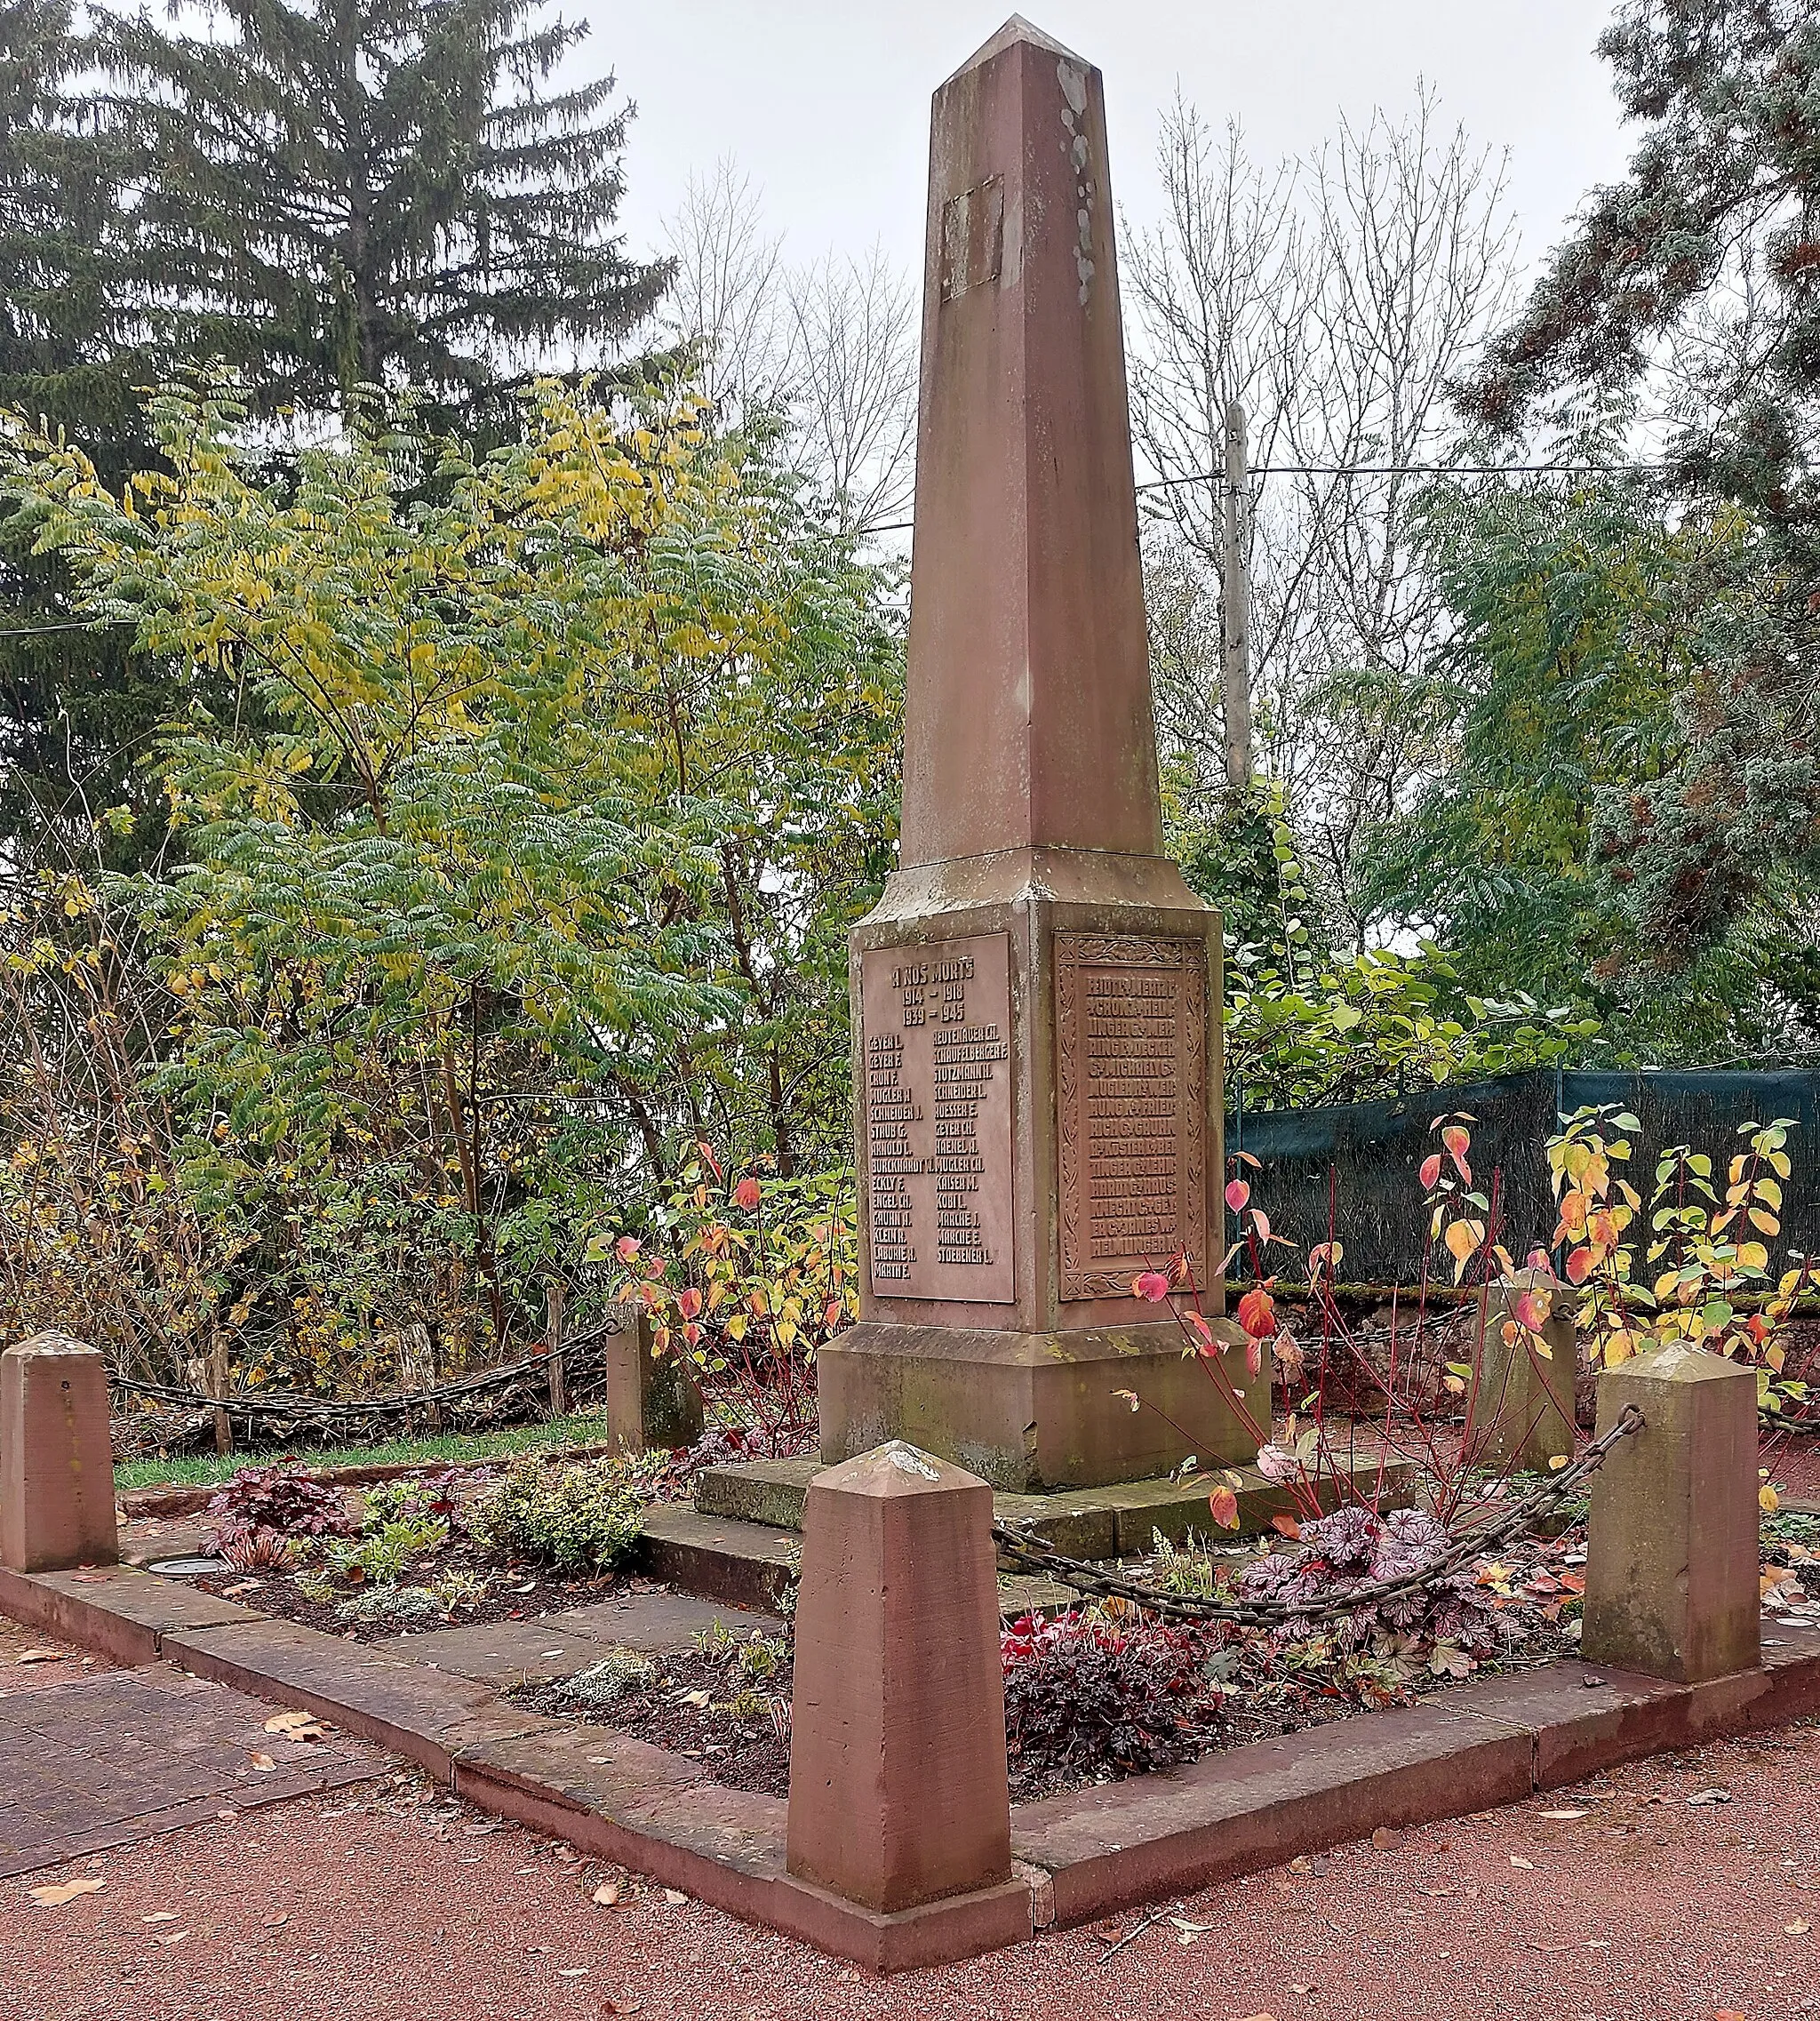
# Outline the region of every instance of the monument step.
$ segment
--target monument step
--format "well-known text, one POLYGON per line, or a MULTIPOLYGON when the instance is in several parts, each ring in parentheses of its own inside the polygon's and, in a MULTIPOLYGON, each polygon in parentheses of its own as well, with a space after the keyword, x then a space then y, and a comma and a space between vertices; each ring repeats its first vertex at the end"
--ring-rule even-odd
MULTIPOLYGON (((1033 1495, 994 1493, 995 1519, 1027 1530, 1034 1538, 1070 1556, 1097 1561, 1140 1554, 1150 1550, 1155 1531, 1179 1545, 1191 1530, 1203 1537, 1218 1535, 1210 1520, 1207 1498, 1218 1475, 1210 1474, 1033 1495)), ((694 1504, 698 1515, 761 1530, 800 1530, 808 1483, 823 1466, 817 1458, 755 1461, 705 1468, 697 1478, 694 1504)), ((1256 1536, 1268 1530, 1274 1517, 1296 1513, 1292 1496, 1251 1466, 1238 1467, 1239 1535, 1256 1536)), ((1405 1462, 1385 1469, 1385 1486, 1393 1502, 1406 1495, 1410 1470, 1405 1462)), ((1376 1458, 1358 1461, 1353 1471, 1363 1487, 1376 1482, 1376 1458)), ((1337 1483, 1323 1482, 1323 1506, 1331 1506, 1337 1495, 1337 1483)))

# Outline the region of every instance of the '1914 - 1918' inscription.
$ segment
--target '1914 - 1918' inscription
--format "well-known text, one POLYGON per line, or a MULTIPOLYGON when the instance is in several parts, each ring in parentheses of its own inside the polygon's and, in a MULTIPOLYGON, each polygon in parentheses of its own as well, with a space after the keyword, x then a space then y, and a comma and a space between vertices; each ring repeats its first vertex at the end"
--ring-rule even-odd
POLYGON ((1009 937, 1001 933, 921 947, 865 950, 861 957, 863 1089, 870 1277, 875 1297, 1008 1303, 1014 1298, 1011 1245, 1012 1171, 1009 937))

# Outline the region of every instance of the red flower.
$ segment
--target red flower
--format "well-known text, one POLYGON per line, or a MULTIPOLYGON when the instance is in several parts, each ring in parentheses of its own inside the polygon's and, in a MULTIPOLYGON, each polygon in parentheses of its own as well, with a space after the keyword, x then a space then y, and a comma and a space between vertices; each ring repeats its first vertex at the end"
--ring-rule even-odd
POLYGON ((1239 1301, 1236 1316, 1241 1328, 1254 1341, 1273 1338, 1279 1330, 1273 1300, 1268 1290, 1260 1285, 1245 1293, 1239 1301))
POLYGON ((739 1181, 735 1188, 733 1196, 736 1205, 747 1211, 754 1210, 759 1204, 761 1194, 760 1186, 757 1178, 748 1175, 739 1181))
POLYGON ((1160 1302, 1167 1298, 1169 1288, 1167 1276, 1156 1271, 1146 1271, 1133 1280, 1132 1288, 1134 1297, 1152 1303, 1160 1302))

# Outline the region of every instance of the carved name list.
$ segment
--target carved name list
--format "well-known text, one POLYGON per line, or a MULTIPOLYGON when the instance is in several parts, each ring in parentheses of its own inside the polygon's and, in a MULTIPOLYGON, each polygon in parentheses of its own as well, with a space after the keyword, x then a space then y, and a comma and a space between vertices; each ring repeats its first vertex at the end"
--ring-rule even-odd
POLYGON ((1014 1298, 1011 1244, 1012 1170, 1009 935, 996 934, 920 947, 865 950, 861 968, 866 1156, 871 1285, 875 1297, 1008 1303, 1014 1298))
POLYGON ((1187 1251, 1197 1282, 1205 1282, 1207 960, 1204 943, 1113 935, 1063 934, 1057 936, 1057 1011, 1062 1291, 1065 1299, 1130 1296, 1132 1276, 1187 1251))

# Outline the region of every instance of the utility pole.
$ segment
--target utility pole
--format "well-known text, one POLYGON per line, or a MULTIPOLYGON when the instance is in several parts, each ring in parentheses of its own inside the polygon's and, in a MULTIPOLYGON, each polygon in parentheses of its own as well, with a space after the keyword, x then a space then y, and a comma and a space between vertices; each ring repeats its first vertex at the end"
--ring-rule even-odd
POLYGON ((1253 776, 1250 645, 1250 589, 1246 538, 1249 483, 1245 411, 1237 399, 1227 403, 1225 418, 1225 488, 1224 504, 1225 558, 1223 588, 1223 651, 1221 680, 1228 785, 1235 793, 1249 789, 1253 776))

